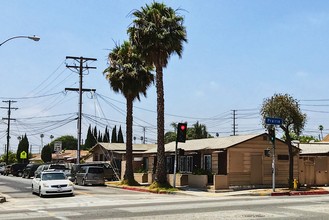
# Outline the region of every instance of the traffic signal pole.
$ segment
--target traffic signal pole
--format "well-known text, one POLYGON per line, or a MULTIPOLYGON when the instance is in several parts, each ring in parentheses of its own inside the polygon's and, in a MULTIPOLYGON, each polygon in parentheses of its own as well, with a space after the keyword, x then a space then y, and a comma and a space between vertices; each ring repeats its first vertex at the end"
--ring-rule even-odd
POLYGON ((268 130, 270 141, 272 145, 272 189, 274 193, 275 191, 275 178, 276 172, 275 155, 276 155, 275 150, 275 138, 276 140, 275 133, 275 127, 274 125, 270 125, 269 127, 268 125, 268 130))
POLYGON ((177 154, 178 142, 180 142, 185 143, 186 139, 187 125, 187 123, 178 123, 177 128, 177 133, 176 140, 175 151, 174 168, 173 186, 175 189, 176 185, 176 178, 177 162, 178 158, 177 154))
POLYGON ((176 186, 176 177, 177 163, 177 154, 178 142, 176 139, 175 150, 174 165, 174 171, 173 184, 174 189, 176 186))

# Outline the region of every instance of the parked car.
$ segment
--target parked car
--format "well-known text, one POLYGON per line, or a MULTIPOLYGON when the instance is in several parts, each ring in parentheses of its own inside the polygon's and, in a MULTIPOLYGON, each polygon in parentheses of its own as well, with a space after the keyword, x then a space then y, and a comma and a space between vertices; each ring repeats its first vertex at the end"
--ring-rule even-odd
POLYGON ((6 164, 2 163, 0 165, 0 174, 2 174, 3 175, 5 170, 6 164))
POLYGON ((7 167, 6 165, 4 171, 3 175, 4 175, 8 176, 11 172, 11 165, 7 165, 7 167))
POLYGON ((15 163, 11 165, 10 172, 13 176, 16 176, 21 177, 23 173, 24 168, 28 165, 25 163, 15 163))
POLYGON ((37 169, 41 164, 29 164, 24 168, 22 176, 24 178, 28 178, 33 177, 35 172, 37 169))
POLYGON ((36 170, 34 174, 35 175, 39 174, 43 171, 50 170, 62 171, 66 176, 69 175, 70 171, 65 165, 66 164, 41 164, 36 170))
POLYGON ((32 186, 31 184, 33 194, 36 193, 41 197, 45 196, 46 195, 70 195, 74 196, 74 184, 66 178, 65 174, 63 172, 59 171, 44 171, 39 174, 35 175, 35 176, 32 181, 32 186))
POLYGON ((77 173, 81 168, 81 167, 88 166, 95 166, 102 167, 104 170, 104 176, 105 180, 109 181, 114 180, 118 180, 112 168, 109 163, 105 162, 87 162, 89 163, 78 164, 74 164, 71 169, 71 171, 69 175, 69 179, 73 182, 75 182, 76 175, 77 173))
POLYGON ((95 185, 103 185, 105 184, 104 175, 104 170, 102 167, 96 166, 82 166, 78 172, 77 171, 76 176, 75 183, 78 185, 90 185, 88 184, 95 185))

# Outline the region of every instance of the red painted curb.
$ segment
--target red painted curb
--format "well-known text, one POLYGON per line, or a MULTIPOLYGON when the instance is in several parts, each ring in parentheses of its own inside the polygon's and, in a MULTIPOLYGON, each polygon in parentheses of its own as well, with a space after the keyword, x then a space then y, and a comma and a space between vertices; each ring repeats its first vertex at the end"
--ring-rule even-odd
POLYGON ((301 195, 318 195, 329 194, 329 192, 327 191, 294 191, 290 192, 291 197, 292 196, 301 195))
POLYGON ((273 192, 272 191, 271 196, 288 196, 291 194, 288 192, 273 192))

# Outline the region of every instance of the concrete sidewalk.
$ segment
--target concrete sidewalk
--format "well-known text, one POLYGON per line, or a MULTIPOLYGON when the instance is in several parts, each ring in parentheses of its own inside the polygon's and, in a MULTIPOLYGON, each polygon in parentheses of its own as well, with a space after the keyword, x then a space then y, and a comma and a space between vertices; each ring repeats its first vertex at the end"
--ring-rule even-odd
POLYGON ((149 189, 145 186, 123 186, 109 182, 105 183, 109 187, 120 188, 126 190, 155 193, 168 194, 177 194, 197 196, 209 196, 213 195, 222 196, 287 196, 310 195, 318 195, 329 194, 329 187, 322 187, 306 190, 292 191, 288 189, 280 188, 275 189, 274 193, 272 189, 255 189, 233 190, 230 189, 226 190, 215 190, 217 191, 209 190, 205 190, 187 187, 180 187, 178 191, 168 191, 170 192, 162 191, 158 192, 149 189))

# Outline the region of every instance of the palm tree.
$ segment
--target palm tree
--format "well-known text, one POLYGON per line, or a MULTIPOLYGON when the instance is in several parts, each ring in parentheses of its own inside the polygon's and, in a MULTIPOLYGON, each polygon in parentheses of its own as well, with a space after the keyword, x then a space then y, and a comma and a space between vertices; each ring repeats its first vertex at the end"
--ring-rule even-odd
POLYGON ((323 140, 323 129, 324 129, 323 125, 319 125, 319 129, 321 134, 321 140, 323 140))
POLYGON ((109 55, 109 60, 110 66, 103 71, 114 92, 122 93, 125 98, 127 103, 126 108, 127 108, 126 123, 126 168, 124 178, 124 182, 130 185, 135 185, 136 181, 134 180, 132 160, 132 137, 133 115, 133 101, 137 98, 140 102, 140 93, 146 97, 146 91, 153 81, 155 77, 151 73, 152 67, 147 65, 141 59, 129 42, 125 41, 121 46, 116 45, 115 47, 109 55))
POLYGON ((177 54, 181 59, 183 48, 183 42, 187 42, 186 33, 186 29, 183 25, 184 18, 178 15, 178 11, 171 8, 162 3, 153 2, 151 5, 147 5, 139 10, 132 11, 132 14, 135 18, 131 27, 128 28, 128 33, 130 36, 130 40, 148 64, 155 66, 156 70, 156 81, 157 103, 157 155, 156 178, 156 183, 163 184, 167 183, 164 144, 164 100, 163 77, 163 68, 167 66, 169 58, 173 54, 177 54))

